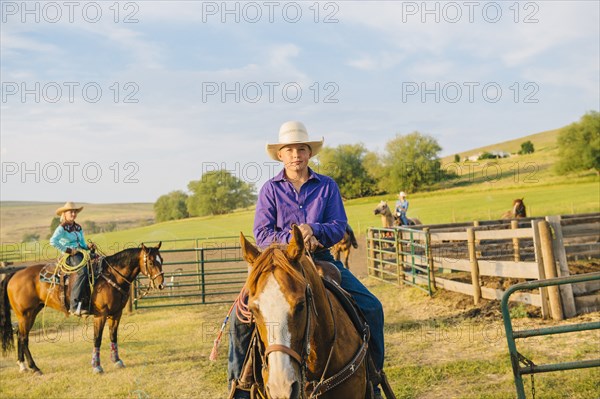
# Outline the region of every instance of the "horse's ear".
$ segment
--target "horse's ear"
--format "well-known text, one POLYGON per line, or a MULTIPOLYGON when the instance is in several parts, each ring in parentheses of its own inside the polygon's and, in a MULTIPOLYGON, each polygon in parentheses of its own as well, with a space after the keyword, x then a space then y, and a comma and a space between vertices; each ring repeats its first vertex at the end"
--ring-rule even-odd
POLYGON ((140 246, 143 251, 147 251, 147 249, 145 245, 144 246, 144 242, 143 244, 142 242, 140 246))
POLYGON ((252 265, 260 253, 258 249, 251 243, 246 239, 242 232, 240 232, 240 241, 242 252, 243 258, 251 265, 252 265))
POLYGON ((160 249, 161 245, 162 245, 162 241, 160 241, 157 246, 156 249, 160 249))
POLYGON ((291 239, 287 248, 287 254, 289 259, 293 261, 297 261, 301 256, 304 251, 304 240, 301 232, 297 225, 293 223, 291 234, 291 239))

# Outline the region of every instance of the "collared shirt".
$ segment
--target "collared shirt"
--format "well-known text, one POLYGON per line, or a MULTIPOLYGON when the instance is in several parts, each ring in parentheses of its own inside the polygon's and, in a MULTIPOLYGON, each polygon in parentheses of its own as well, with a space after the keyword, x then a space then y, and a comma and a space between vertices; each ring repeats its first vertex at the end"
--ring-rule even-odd
POLYGON ((81 248, 84 249, 89 249, 85 241, 83 231, 80 225, 75 223, 71 224, 62 224, 57 227, 50 240, 50 244, 64 253, 68 248, 77 249, 81 248))
POLYGON ((396 212, 401 213, 406 213, 408 209, 409 205, 409 204, 408 200, 399 200, 397 201, 396 202, 396 212))
POLYGON ((293 185, 284 175, 284 170, 264 184, 260 191, 258 198, 254 223, 254 234, 257 245, 261 248, 267 248, 272 242, 289 243, 291 236, 291 224, 309 224, 317 240, 326 248, 331 247, 342 239, 347 225, 347 219, 339 189, 334 180, 327 176, 315 173, 309 167, 309 178, 301 187, 298 193, 293 185))

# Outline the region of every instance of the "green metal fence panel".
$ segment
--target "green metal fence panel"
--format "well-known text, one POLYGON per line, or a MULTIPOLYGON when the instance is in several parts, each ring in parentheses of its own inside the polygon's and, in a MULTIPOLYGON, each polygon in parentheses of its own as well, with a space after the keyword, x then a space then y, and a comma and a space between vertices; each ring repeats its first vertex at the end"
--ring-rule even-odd
POLYGON ((428 232, 405 227, 383 228, 372 228, 367 229, 367 250, 368 272, 369 276, 385 282, 401 285, 406 284, 422 290, 432 296, 430 266, 427 255, 431 253, 428 232))
POLYGON ((600 367, 600 359, 594 359, 571 362, 537 365, 522 356, 517 350, 515 340, 519 338, 525 338, 537 336, 575 332, 580 331, 600 329, 600 322, 596 322, 582 323, 528 330, 514 331, 508 308, 508 303, 510 295, 519 290, 523 290, 536 289, 542 287, 576 283, 596 280, 600 280, 600 272, 595 272, 564 277, 526 282, 513 285, 507 289, 502 298, 501 305, 502 313, 508 346, 518 399, 526 399, 522 375, 557 371, 578 369, 594 367, 600 367), (528 363, 524 368, 519 365, 522 361, 528 363))
POLYGON ((149 281, 146 276, 141 275, 136 279, 134 305, 135 309, 161 307, 183 306, 232 302, 239 293, 245 282, 247 274, 247 265, 241 256, 241 247, 236 243, 239 237, 221 237, 224 241, 215 245, 205 240, 198 239, 190 240, 169 240, 178 247, 182 243, 187 244, 191 243, 191 247, 182 248, 160 249, 164 259, 163 268, 165 279, 163 291, 151 291, 147 293, 143 287, 148 285, 149 281))

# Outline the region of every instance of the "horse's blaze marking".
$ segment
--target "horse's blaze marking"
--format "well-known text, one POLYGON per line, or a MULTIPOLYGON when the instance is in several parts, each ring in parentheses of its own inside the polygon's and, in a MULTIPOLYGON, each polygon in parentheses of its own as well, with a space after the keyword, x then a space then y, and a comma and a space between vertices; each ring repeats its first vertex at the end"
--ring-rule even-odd
POLYGON ((155 262, 156 262, 160 265, 162 265, 162 260, 160 256, 160 255, 157 254, 155 257, 155 262))
MULTIPOLYGON (((291 312, 291 308, 282 291, 281 287, 272 273, 268 279, 263 291, 254 302, 260 311, 264 319, 267 332, 267 341, 268 345, 278 344, 290 347, 291 343, 291 336, 288 325, 288 318, 291 312)), ((292 366, 292 360, 288 354, 278 352, 272 352, 268 355, 269 367, 269 386, 284 384, 286 385, 294 381, 294 370, 292 366)))

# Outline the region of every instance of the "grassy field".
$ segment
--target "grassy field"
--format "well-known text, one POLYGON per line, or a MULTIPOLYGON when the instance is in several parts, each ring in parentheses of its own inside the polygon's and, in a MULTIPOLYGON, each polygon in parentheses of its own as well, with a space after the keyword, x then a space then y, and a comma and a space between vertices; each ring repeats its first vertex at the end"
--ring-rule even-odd
MULTIPOLYGON (((16 353, 0 360, 0 398, 182 398, 219 399, 226 398, 226 369, 227 337, 221 343, 219 360, 213 363, 208 360, 214 338, 228 307, 222 304, 210 306, 139 310, 123 318, 120 333, 120 354, 127 367, 121 370, 113 368, 109 359, 109 346, 106 333, 101 356, 105 373, 101 375, 92 375, 90 363, 91 355, 91 321, 66 318, 51 310, 46 313, 46 334, 39 333, 31 338, 31 350, 44 374, 40 377, 19 373, 15 363, 16 353)), ((416 289, 377 284, 368 279, 364 282, 383 301, 386 318, 386 369, 398 398, 406 399, 413 398, 507 399, 516 397, 507 348, 497 303, 485 301, 476 309, 466 296, 439 291, 432 300, 416 289)), ((600 353, 598 346, 599 332, 590 331, 523 340, 518 343, 519 351, 538 364, 596 358, 600 353)), ((535 377, 536 397, 547 399, 586 399, 600 397, 600 369, 545 373, 535 377)), ((556 325, 556 322, 526 319, 517 319, 515 323, 523 328, 556 325)), ((600 321, 600 314, 596 313, 568 321, 600 321)), ((528 377, 525 381, 528 397, 531 397, 531 385, 528 377)))
MULTIPOLYGON (((118 371, 110 365, 106 331, 102 354, 105 375, 97 376, 91 373, 91 321, 66 318, 50 309, 45 314, 46 335, 41 332, 41 314, 36 326, 38 333, 31 338, 31 349, 45 375, 41 377, 18 373, 14 354, 0 361, 0 398, 226 398, 226 337, 222 343, 220 360, 212 364, 208 358, 217 331, 228 308, 225 304, 161 309, 142 309, 124 317, 120 335, 120 353, 128 368, 118 371)), ((437 398, 495 399, 514 398, 515 392, 498 303, 484 300, 479 307, 473 307, 470 297, 440 291, 431 299, 415 289, 395 287, 364 279, 365 284, 383 301, 386 318, 386 369, 398 398, 432 399, 437 398)), ((444 160, 444 168, 457 172, 457 178, 426 192, 409 193, 409 216, 417 217, 427 224, 492 219, 497 219, 510 208, 513 199, 524 197, 529 216, 600 212, 600 180, 595 173, 585 172, 562 176, 556 175, 552 168, 557 152, 555 141, 557 130, 467 152, 460 156, 487 150, 517 151, 523 141, 530 139, 537 150, 534 154, 497 160, 453 163, 453 156, 444 160)), ((236 236, 241 231, 251 235, 254 208, 239 210, 227 215, 194 218, 151 225, 143 225, 152 215, 152 204, 122 204, 104 205, 87 204, 77 221, 107 222, 117 218, 138 223, 139 227, 103 234, 87 235, 109 253, 144 242, 202 237, 236 236)), ((533 338, 518 343, 519 351, 538 364, 598 358, 600 334, 596 331, 533 338)), ((46 230, 55 208, 63 204, 2 203, 2 238, 13 234, 15 247, 29 252, 29 259, 52 258, 56 254, 47 250, 47 241, 27 245, 16 243, 30 225, 46 230), (18 228, 19 233, 7 232, 8 226, 18 228)), ((536 398, 600 398, 600 370, 584 370, 542 374, 535 377, 536 398)), ((379 200, 395 201, 395 195, 348 200, 345 205, 350 224, 363 234, 367 227, 380 225, 380 218, 372 213, 379 200)), ((556 325, 553 321, 522 318, 516 320, 517 327, 532 328, 556 325)), ((570 319, 564 323, 599 321, 600 313, 570 319)), ((531 398, 531 382, 526 378, 526 391, 531 398)), ((526 315, 526 309, 515 308, 514 314, 526 315)), ((359 265, 365 259, 352 258, 352 265, 359 265)), ((191 246, 189 241, 180 245, 191 246)))
MULTIPOLYGON (((43 241, 50 233, 50 225, 56 209, 60 207, 65 203, 26 202, 4 201, 0 205, 0 219, 1 223, 0 234, 0 241, 4 243, 11 242, 11 243, 20 242, 24 234, 39 234, 43 241)), ((115 222, 120 230, 151 223, 154 217, 152 204, 146 203, 111 204, 90 204, 82 203, 77 206, 84 206, 84 210, 78 221, 93 221, 100 225, 111 222, 115 222)))

